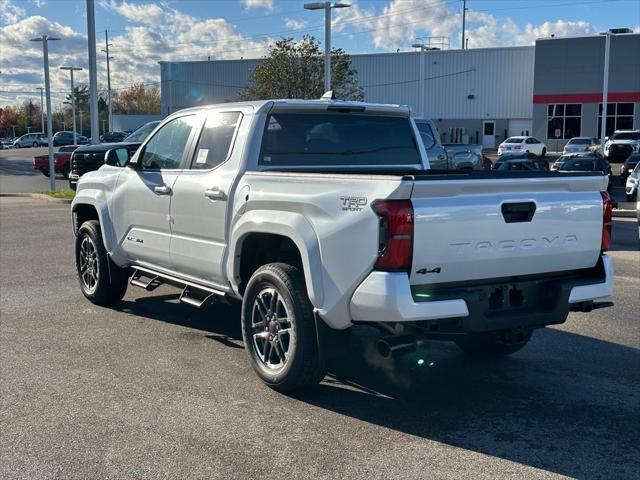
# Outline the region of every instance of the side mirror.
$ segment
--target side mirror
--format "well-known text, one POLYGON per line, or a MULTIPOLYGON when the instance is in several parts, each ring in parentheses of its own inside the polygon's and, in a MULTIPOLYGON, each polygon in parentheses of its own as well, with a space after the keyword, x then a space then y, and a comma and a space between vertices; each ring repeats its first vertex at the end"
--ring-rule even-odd
POLYGON ((124 167, 128 161, 130 157, 130 153, 128 149, 123 147, 108 150, 105 156, 105 163, 113 166, 124 167))

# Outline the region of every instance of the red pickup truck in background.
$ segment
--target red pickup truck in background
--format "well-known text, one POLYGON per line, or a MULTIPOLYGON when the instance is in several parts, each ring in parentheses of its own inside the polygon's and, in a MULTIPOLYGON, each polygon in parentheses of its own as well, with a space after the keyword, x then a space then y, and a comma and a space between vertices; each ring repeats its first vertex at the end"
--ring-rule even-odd
MULTIPOLYGON (((55 173, 61 173, 66 180, 69 176, 70 170, 70 160, 72 152, 79 146, 77 145, 61 146, 58 151, 54 155, 54 163, 55 173)), ((45 176, 49 177, 49 159, 48 154, 44 155, 39 155, 34 157, 34 169, 39 170, 45 176)))

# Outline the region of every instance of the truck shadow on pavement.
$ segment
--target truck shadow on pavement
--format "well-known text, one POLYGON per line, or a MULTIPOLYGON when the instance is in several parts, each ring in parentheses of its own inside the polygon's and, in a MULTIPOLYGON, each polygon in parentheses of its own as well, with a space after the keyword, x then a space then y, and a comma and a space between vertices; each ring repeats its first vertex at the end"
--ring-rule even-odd
MULTIPOLYGON (((469 451, 489 455, 555 473, 578 478, 640 478, 640 431, 638 422, 640 407, 640 350, 552 328, 537 331, 530 344, 517 354, 503 360, 479 360, 465 356, 451 343, 428 341, 415 353, 396 359, 384 359, 376 352, 377 330, 365 327, 354 327, 347 356, 331 363, 329 375, 320 385, 291 395, 296 400, 387 429, 460 448, 456 453, 462 460, 469 451)), ((243 348, 239 320, 240 312, 237 306, 216 305, 198 311, 177 303, 178 294, 171 293, 140 297, 134 301, 124 300, 120 305, 121 310, 132 314, 203 331, 205 337, 232 348, 243 348)), ((380 430, 381 442, 389 441, 384 430, 380 430)))
POLYGON ((546 329, 535 333, 531 344, 520 353, 502 360, 479 360, 462 355, 452 343, 428 342, 416 353, 394 360, 383 360, 374 350, 378 333, 360 331, 353 336, 349 357, 334 363, 330 375, 319 387, 294 396, 306 403, 403 433, 516 462, 552 472, 579 478, 640 478, 640 432, 638 428, 640 405, 640 351, 634 349, 554 329, 546 329))

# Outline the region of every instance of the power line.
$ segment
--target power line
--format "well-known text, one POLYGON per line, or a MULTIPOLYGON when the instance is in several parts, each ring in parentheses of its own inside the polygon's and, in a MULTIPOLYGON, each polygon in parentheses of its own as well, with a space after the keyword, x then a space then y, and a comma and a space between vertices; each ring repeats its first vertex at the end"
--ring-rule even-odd
MULTIPOLYGON (((389 82, 385 83, 364 85, 359 85, 363 88, 369 88, 385 86, 397 85, 404 84, 415 83, 420 81, 419 77, 418 79, 407 80, 405 81, 389 82)), ((445 74, 429 77, 425 77, 425 80, 430 80, 449 77, 455 76, 476 71, 476 68, 445 74)))

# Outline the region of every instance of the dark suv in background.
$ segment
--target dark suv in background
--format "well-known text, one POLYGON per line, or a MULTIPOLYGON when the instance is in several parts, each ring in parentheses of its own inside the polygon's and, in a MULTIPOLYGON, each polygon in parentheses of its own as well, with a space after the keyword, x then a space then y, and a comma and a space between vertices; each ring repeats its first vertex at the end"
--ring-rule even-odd
POLYGON ((124 147, 128 149, 131 155, 138 149, 143 142, 152 132, 161 121, 154 121, 147 123, 132 133, 119 143, 104 143, 93 145, 87 145, 80 147, 73 152, 71 159, 71 171, 69 177, 69 185, 71 189, 76 190, 77 183, 81 176, 87 172, 96 170, 106 163, 113 161, 112 165, 121 166, 116 158, 111 159, 106 157, 108 152, 119 147, 124 147))

